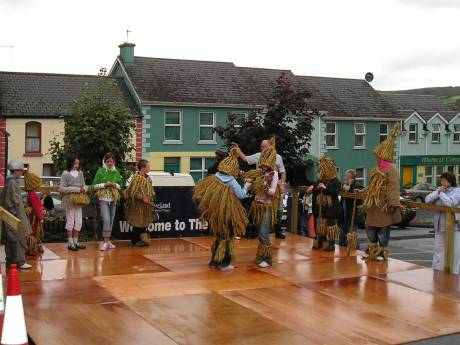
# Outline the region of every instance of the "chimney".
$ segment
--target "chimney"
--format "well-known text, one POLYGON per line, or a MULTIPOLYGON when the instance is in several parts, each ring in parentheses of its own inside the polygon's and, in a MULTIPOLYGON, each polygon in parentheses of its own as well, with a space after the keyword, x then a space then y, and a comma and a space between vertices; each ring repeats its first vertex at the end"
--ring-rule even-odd
POLYGON ((119 44, 120 52, 119 56, 122 62, 127 63, 133 63, 134 61, 134 50, 135 44, 126 42, 120 45, 119 44))

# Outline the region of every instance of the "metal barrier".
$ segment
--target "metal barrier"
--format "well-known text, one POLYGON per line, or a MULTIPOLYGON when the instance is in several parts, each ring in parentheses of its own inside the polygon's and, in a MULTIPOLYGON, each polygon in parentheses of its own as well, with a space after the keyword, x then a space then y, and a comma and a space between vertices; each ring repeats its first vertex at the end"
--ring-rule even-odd
MULTIPOLYGON (((429 210, 435 212, 446 212, 446 223, 445 264, 444 271, 451 273, 453 270, 454 235, 455 227, 455 213, 460 213, 460 208, 449 207, 403 200, 401 200, 401 204, 412 208, 429 210)), ((292 193, 291 223, 291 233, 297 233, 298 215, 298 207, 300 190, 305 190, 307 186, 301 186, 293 188, 292 193)), ((363 200, 364 198, 364 193, 356 193, 341 192, 340 197, 363 200)))

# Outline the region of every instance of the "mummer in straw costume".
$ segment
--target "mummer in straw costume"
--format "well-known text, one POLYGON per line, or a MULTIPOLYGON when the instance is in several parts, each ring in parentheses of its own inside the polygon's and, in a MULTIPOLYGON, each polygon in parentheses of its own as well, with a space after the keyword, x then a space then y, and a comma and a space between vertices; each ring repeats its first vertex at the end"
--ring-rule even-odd
POLYGON ((343 211, 338 197, 341 190, 341 184, 337 177, 337 169, 334 160, 325 156, 319 159, 319 179, 317 184, 314 189, 312 204, 313 212, 317 225, 316 230, 317 236, 317 240, 313 248, 318 250, 331 251, 335 251, 335 242, 338 238, 340 234, 340 229, 339 225, 342 221, 343 217, 343 211))
POLYGON ((398 122, 386 140, 382 142, 375 148, 374 153, 378 162, 377 166, 372 169, 369 179, 368 187, 362 191, 366 193, 361 209, 367 213, 366 220, 367 235, 369 243, 365 256, 372 260, 387 260, 389 255, 388 245, 390 238, 390 229, 391 225, 401 222, 400 186, 399 173, 392 163, 393 159, 394 143, 400 131, 400 126, 398 122))
POLYGON ((276 141, 274 136, 270 140, 270 145, 262 151, 258 163, 259 169, 248 172, 245 176, 255 178, 253 189, 255 193, 255 199, 252 205, 251 213, 253 217, 253 222, 258 228, 259 241, 255 261, 260 267, 264 268, 272 265, 273 248, 269 234, 275 223, 278 209, 280 195, 278 186, 279 176, 275 169, 276 165, 276 141))
POLYGON ((209 223, 212 232, 214 236, 214 241, 211 250, 211 260, 209 264, 211 268, 218 268, 223 271, 231 271, 235 260, 233 246, 234 238, 244 236, 248 222, 248 218, 245 210, 242 205, 240 200, 247 197, 250 182, 246 181, 244 187, 241 187, 236 180, 239 172, 238 153, 238 148, 235 147, 230 150, 229 156, 221 161, 218 166, 218 171, 215 175, 211 175, 198 182, 194 190, 194 199, 198 204, 200 212, 200 219, 209 223))
POLYGON ((27 171, 24 175, 24 187, 27 193, 27 204, 28 206, 25 210, 29 220, 33 232, 28 236, 27 241, 28 249, 26 254, 34 256, 43 253, 42 240, 44 233, 44 228, 43 226, 45 213, 45 209, 36 193, 41 185, 41 178, 35 174, 27 171))

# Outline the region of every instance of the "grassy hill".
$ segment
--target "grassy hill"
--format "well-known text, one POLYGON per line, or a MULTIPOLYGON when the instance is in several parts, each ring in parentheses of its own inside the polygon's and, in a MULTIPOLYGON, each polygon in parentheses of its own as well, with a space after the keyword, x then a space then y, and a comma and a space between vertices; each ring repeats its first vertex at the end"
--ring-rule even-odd
POLYGON ((460 86, 452 86, 448 87, 436 87, 415 89, 391 91, 391 93, 417 94, 422 95, 436 95, 440 97, 442 101, 447 104, 455 106, 460 108, 460 86))

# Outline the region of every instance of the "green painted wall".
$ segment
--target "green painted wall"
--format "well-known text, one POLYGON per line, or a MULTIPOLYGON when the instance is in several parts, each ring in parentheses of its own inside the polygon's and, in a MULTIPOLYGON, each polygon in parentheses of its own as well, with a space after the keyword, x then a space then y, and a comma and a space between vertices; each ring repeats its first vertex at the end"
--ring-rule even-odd
MULTIPOLYGON (((375 166, 376 162, 373 152, 374 148, 379 144, 379 124, 388 122, 366 121, 337 121, 337 149, 327 149, 327 155, 334 159, 338 168, 339 168, 340 178, 342 180, 347 169, 366 168, 366 183, 367 183, 370 170, 375 166), (354 149, 354 122, 364 122, 366 127, 365 149, 354 149)), ((389 128, 393 128, 391 124, 389 128)))
POLYGON ((159 106, 143 106, 144 120, 144 139, 146 152, 153 152, 158 151, 163 152, 200 151, 214 151, 223 143, 219 136, 215 134, 216 144, 199 144, 199 140, 200 126, 199 127, 200 112, 215 112, 216 126, 225 126, 227 122, 227 118, 230 113, 249 113, 250 109, 215 108, 199 107, 181 107, 159 106), (166 111, 180 111, 182 114, 182 144, 168 144, 164 143, 164 115, 166 111))

